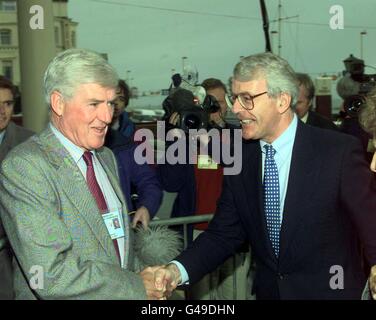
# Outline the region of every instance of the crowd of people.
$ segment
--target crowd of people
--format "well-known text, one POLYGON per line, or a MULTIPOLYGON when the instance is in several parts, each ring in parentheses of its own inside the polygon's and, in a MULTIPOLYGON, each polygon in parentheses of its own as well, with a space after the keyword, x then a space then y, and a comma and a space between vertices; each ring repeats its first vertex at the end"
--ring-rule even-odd
MULTIPOLYGON (((126 110, 131 95, 127 84, 119 78, 114 68, 96 52, 80 49, 69 49, 57 55, 49 64, 44 75, 45 100, 49 108, 50 119, 44 130, 36 134, 11 122, 16 89, 8 79, 0 78, 0 299, 168 299, 177 287, 189 284, 187 299, 345 299, 376 298, 376 151, 371 163, 367 162, 362 145, 357 138, 344 133, 330 120, 312 110, 316 90, 309 75, 295 72, 286 60, 268 52, 244 57, 234 67, 230 100, 228 90, 221 80, 214 78, 205 79, 201 85, 217 106, 216 111, 209 114, 207 130, 228 131, 242 130, 242 171, 236 175, 224 175, 222 159, 215 157, 210 138, 202 139, 207 146, 205 155, 197 148, 186 155, 197 159, 183 164, 139 164, 134 156, 137 145, 133 138, 137 129, 126 110), (138 254, 134 244, 138 224, 147 231, 161 204, 164 191, 177 193, 170 218, 215 213, 210 223, 190 225, 188 229, 188 247, 175 257, 159 265, 151 265, 137 271, 134 261, 138 254), (226 122, 226 114, 230 108, 239 120, 239 127, 226 122), (34 283, 35 274, 29 271, 38 266, 42 271, 43 282, 34 283), (333 267, 340 267, 342 278, 333 282, 333 267)), ((367 97, 367 103, 359 116, 359 123, 371 139, 376 149, 376 88, 367 97)), ((174 112, 165 119, 168 130, 179 130, 180 112, 174 112)), ((230 139, 221 138, 221 145, 235 143, 230 139)))

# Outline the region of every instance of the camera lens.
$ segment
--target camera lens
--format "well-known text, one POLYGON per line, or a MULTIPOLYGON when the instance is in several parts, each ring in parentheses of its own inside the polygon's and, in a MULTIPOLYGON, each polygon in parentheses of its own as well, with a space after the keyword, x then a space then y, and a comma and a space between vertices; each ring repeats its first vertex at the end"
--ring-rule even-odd
POLYGON ((349 116, 350 115, 352 117, 357 117, 360 110, 365 103, 365 99, 364 97, 359 95, 355 95, 345 99, 344 104, 345 110, 349 116))
POLYGON ((200 128, 201 119, 196 115, 194 114, 190 114, 185 117, 184 122, 185 127, 189 129, 196 129, 196 130, 200 128))

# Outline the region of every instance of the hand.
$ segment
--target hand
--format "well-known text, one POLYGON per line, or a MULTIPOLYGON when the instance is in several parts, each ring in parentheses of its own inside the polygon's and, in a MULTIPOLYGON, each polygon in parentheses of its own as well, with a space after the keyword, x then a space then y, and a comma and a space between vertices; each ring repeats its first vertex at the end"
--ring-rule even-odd
POLYGON ((370 169, 374 172, 376 172, 376 151, 373 156, 372 163, 371 161, 370 169))
POLYGON ((142 278, 147 295, 147 298, 151 300, 166 300, 166 296, 165 293, 166 292, 161 289, 157 289, 155 286, 155 272, 160 269, 164 267, 162 266, 153 266, 155 267, 150 267, 146 268, 142 271, 139 274, 142 278))
POLYGON ((376 265, 374 265, 371 269, 371 271, 369 281, 370 292, 373 299, 376 300, 376 265))
POLYGON ((144 229, 147 229, 150 221, 150 216, 149 212, 147 208, 143 206, 142 206, 135 212, 134 217, 132 223, 132 228, 134 228, 136 227, 138 222, 141 222, 143 226, 144 229))
POLYGON ((176 112, 172 113, 172 114, 169 119, 169 123, 175 126, 176 126, 180 119, 180 115, 176 112))
POLYGON ((175 264, 171 263, 164 267, 160 268, 156 270, 154 280, 155 278, 155 287, 157 290, 161 290, 167 297, 171 295, 172 291, 176 289, 177 285, 181 282, 181 275, 179 270, 175 264))
POLYGON ((225 123, 220 112, 219 111, 211 114, 210 115, 210 121, 214 122, 217 125, 222 128, 226 127, 225 126, 225 123))

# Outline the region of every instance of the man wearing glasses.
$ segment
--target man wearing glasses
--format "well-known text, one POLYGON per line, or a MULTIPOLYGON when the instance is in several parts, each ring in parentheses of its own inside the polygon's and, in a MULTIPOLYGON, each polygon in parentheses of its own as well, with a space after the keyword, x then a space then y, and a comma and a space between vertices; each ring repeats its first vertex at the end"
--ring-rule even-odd
POLYGON ((241 123, 243 139, 242 171, 238 176, 225 176, 222 194, 218 204, 216 213, 206 232, 200 235, 190 248, 184 252, 165 268, 158 269, 155 274, 155 285, 167 295, 177 284, 189 282, 194 283, 234 253, 244 240, 249 241, 256 264, 256 272, 253 288, 257 299, 359 299, 367 277, 363 273, 359 239, 369 266, 376 264, 376 189, 372 175, 364 158, 358 141, 352 137, 329 130, 308 126, 301 122, 294 112, 298 97, 298 82, 294 71, 285 60, 268 52, 243 58, 235 67, 232 87, 234 103, 233 109, 241 123))
MULTIPOLYGON (((13 111, 15 96, 15 88, 11 81, 0 75, 0 164, 10 150, 17 145, 24 141, 34 133, 11 122, 11 118, 13 111)), ((9 299, 13 298, 11 267, 11 255, 7 239, 2 225, 0 220, 0 300, 9 299)))

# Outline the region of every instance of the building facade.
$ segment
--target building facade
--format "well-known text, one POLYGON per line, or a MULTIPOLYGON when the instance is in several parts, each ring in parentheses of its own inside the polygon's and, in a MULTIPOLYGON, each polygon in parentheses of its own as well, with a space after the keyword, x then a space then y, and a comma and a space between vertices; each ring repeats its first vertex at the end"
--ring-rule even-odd
MULTIPOLYGON (((21 83, 18 36, 17 9, 17 1, 23 1, 21 0, 0 0, 0 74, 12 80, 15 85, 20 86, 21 83)), ((54 30, 56 50, 56 53, 60 52, 69 48, 76 47, 76 31, 78 23, 73 21, 68 16, 68 9, 67 11, 68 0, 53 0, 54 30)))

